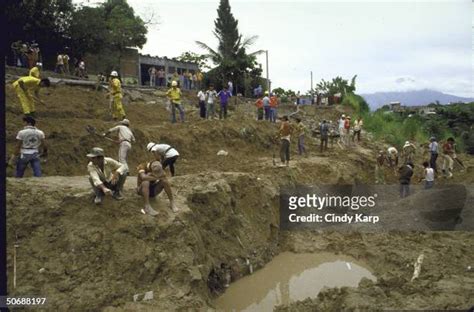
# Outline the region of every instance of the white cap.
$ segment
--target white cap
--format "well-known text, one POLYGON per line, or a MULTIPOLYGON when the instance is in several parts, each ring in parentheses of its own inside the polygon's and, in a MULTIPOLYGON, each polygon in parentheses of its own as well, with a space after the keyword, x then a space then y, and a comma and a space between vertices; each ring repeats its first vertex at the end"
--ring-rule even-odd
POLYGON ((343 115, 340 117, 345 118, 345 114, 341 114, 343 115))
POLYGON ((410 143, 411 142, 407 141, 406 140, 405 145, 410 145, 410 143))
POLYGON ((118 75, 117 71, 112 71, 110 75, 111 76, 118 77, 118 75))
POLYGON ((176 81, 172 81, 171 86, 177 86, 178 85, 176 81))
POLYGON ((153 150, 157 150, 156 149, 157 144, 153 142, 151 142, 147 144, 147 150, 150 152, 155 151, 153 150))

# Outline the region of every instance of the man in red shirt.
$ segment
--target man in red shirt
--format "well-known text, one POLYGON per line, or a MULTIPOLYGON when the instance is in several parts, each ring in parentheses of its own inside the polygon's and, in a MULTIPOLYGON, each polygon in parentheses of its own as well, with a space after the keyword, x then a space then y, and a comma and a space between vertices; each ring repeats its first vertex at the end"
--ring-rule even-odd
POLYGON ((443 152, 443 165, 442 169, 443 173, 446 177, 450 178, 454 175, 452 173, 454 161, 453 162, 454 148, 454 139, 451 137, 447 139, 447 141, 443 144, 442 148, 443 152))
POLYGON ((262 98, 259 98, 255 103, 255 104, 257 108, 257 120, 263 120, 263 102, 262 98))
POLYGON ((349 146, 351 141, 350 138, 350 127, 351 117, 349 116, 347 116, 344 123, 344 134, 345 140, 344 144, 347 146, 349 146))
POLYGON ((270 101, 270 121, 274 123, 275 123, 277 118, 277 113, 278 99, 275 94, 271 94, 270 101))

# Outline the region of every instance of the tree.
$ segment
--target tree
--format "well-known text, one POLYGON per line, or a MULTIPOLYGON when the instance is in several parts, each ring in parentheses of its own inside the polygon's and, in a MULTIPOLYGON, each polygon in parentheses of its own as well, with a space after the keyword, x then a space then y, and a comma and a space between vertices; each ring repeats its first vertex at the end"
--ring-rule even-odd
POLYGON ((104 16, 103 8, 93 8, 84 6, 75 11, 72 15, 72 21, 69 30, 69 41, 68 46, 71 47, 73 52, 78 55, 82 55, 87 52, 94 53, 98 53, 104 49, 104 45, 107 41, 108 33, 104 16))
POLYGON ((133 8, 129 6, 126 0, 107 0, 100 8, 103 10, 106 23, 107 32, 108 30, 107 44, 113 48, 119 51, 119 59, 123 51, 128 47, 137 47, 142 48, 148 38, 146 38, 147 30, 144 22, 139 16, 135 16, 133 8))
POLYGON ((253 36, 244 40, 238 30, 238 22, 231 12, 231 8, 228 0, 221 0, 217 10, 218 16, 214 23, 215 27, 214 33, 219 43, 216 51, 203 42, 196 41, 198 46, 207 51, 206 56, 216 65, 215 72, 217 79, 224 81, 230 80, 234 82, 234 85, 243 85, 244 77, 254 69, 257 63, 255 56, 264 51, 258 51, 248 54, 245 50, 256 41, 257 36, 253 36))
POLYGON ((199 69, 201 72, 205 69, 210 69, 210 66, 206 63, 207 57, 208 56, 199 54, 189 51, 186 52, 184 52, 179 56, 175 58, 174 59, 181 62, 188 62, 195 63, 198 65, 199 69))

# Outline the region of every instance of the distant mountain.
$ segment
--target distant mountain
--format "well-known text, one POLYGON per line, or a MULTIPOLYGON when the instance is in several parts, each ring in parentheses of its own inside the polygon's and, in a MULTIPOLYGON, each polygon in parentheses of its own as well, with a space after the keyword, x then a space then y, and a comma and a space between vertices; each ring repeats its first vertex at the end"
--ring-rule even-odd
POLYGON ((359 94, 366 100, 369 105, 371 110, 375 110, 386 104, 395 101, 399 101, 402 105, 411 106, 417 106, 426 105, 430 103, 438 101, 442 104, 447 104, 451 102, 473 102, 474 98, 468 98, 460 97, 428 89, 421 90, 400 92, 379 92, 368 94, 359 94))

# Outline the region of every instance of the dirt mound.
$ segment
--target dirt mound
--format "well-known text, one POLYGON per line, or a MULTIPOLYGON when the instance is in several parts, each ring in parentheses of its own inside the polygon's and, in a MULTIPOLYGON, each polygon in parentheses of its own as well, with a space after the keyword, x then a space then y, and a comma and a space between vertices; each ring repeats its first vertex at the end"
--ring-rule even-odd
POLYGON ((132 301, 133 295, 152 290, 159 299, 153 302, 155 309, 166 309, 170 307, 194 308, 205 305, 209 295, 207 282, 210 272, 224 263, 231 269, 234 276, 240 276, 248 273, 247 258, 256 269, 267 262, 277 250, 277 214, 273 209, 276 199, 276 190, 272 185, 259 180, 255 175, 236 173, 216 174, 178 177, 173 179, 177 196, 177 202, 182 211, 174 215, 168 207, 167 197, 163 194, 152 204, 161 214, 155 218, 140 214, 141 200, 134 192, 134 181, 128 180, 125 189, 126 200, 118 202, 108 198, 102 207, 93 205, 87 177, 49 177, 41 179, 8 180, 7 206, 9 250, 8 273, 13 272, 12 250, 16 238, 19 245, 17 252, 17 288, 13 290, 10 283, 11 294, 41 294, 48 297, 49 307, 61 311, 71 310, 94 311, 109 305, 118 306, 132 301), (259 205, 262 199, 268 204, 264 206, 259 205))

